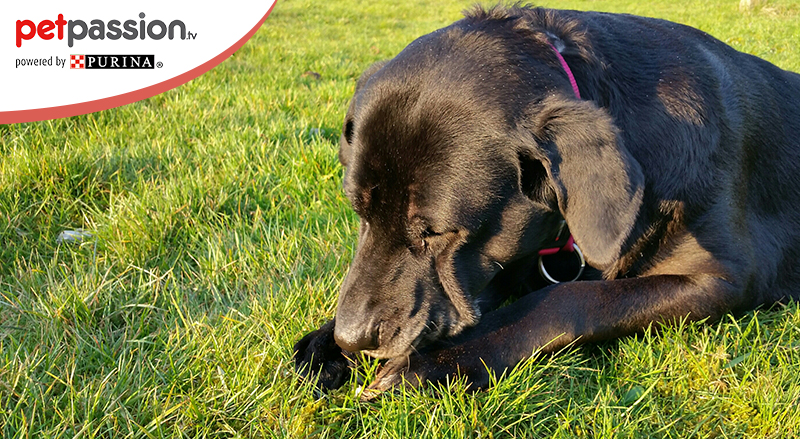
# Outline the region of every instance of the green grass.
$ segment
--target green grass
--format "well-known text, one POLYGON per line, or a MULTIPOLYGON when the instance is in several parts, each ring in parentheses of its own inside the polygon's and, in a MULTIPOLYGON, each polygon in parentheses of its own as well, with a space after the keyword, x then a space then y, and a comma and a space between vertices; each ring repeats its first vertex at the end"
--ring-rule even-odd
MULTIPOLYGON (((0 437, 76 437, 496 437, 795 437, 800 435, 800 308, 795 304, 706 325, 691 324, 653 334, 570 350, 550 359, 526 363, 485 393, 467 394, 459 382, 442 391, 403 391, 371 404, 359 402, 352 383, 320 400, 292 371, 291 348, 297 338, 333 316, 338 286, 346 271, 356 238, 356 220, 340 190, 341 168, 335 158, 341 122, 357 76, 371 62, 394 55, 416 37, 456 20, 472 0, 448 3, 432 0, 355 2, 336 0, 321 2, 281 0, 261 30, 237 54, 207 74, 170 92, 120 108, 68 119, 0 127, 0 437), (94 237, 79 244, 56 244, 59 232, 79 228, 89 230, 94 237), (321 80, 302 74, 307 71, 319 72, 321 80)), ((787 69, 800 71, 800 4, 787 0, 766 1, 748 13, 738 11, 738 1, 597 1, 544 1, 544 5, 634 13, 665 18, 700 27, 737 48, 765 58, 787 69)))

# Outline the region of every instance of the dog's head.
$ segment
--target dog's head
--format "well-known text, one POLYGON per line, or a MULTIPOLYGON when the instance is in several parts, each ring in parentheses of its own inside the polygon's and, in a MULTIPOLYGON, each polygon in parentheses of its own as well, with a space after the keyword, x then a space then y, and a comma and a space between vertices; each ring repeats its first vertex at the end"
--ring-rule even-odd
POLYGON ((470 18, 416 40, 392 60, 372 66, 360 78, 344 123, 339 158, 345 167, 344 190, 361 219, 357 250, 339 296, 335 330, 336 343, 350 351, 362 350, 378 358, 396 357, 437 338, 455 335, 481 318, 475 299, 503 269, 532 256, 552 242, 564 218, 590 264, 601 269, 616 261, 634 224, 642 199, 643 178, 638 163, 628 154, 608 113, 588 101, 577 101, 550 44, 564 45, 547 32, 531 32, 502 20, 470 18))

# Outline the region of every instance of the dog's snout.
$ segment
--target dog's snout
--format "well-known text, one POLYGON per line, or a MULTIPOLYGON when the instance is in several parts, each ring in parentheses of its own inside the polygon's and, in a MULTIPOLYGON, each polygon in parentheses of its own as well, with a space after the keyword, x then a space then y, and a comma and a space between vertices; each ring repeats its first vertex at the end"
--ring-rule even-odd
POLYGON ((337 344, 343 349, 350 352, 355 352, 365 350, 373 350, 378 348, 378 336, 379 330, 378 326, 370 324, 341 324, 338 318, 334 330, 334 338, 337 344))

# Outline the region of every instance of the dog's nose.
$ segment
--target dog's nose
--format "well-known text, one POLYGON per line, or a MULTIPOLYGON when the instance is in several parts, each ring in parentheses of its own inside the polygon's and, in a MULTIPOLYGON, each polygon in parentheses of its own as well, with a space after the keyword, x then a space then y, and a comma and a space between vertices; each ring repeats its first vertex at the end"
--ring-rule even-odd
POLYGON ((363 350, 373 350, 378 348, 378 327, 373 325, 348 325, 340 324, 338 318, 334 330, 334 338, 337 344, 343 349, 350 352, 355 352, 363 350))

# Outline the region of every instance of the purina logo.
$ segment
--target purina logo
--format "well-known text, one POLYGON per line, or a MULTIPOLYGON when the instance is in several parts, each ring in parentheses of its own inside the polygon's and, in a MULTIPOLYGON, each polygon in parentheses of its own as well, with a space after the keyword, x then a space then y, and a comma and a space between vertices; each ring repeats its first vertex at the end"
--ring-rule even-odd
POLYGON ((170 40, 177 38, 184 40, 193 40, 197 38, 197 33, 190 32, 182 20, 173 20, 168 24, 161 20, 144 21, 146 15, 143 11, 139 16, 140 20, 129 19, 123 22, 114 18, 107 22, 97 19, 91 20, 88 24, 83 20, 66 20, 63 14, 58 14, 57 20, 42 20, 37 24, 31 20, 16 20, 16 47, 21 49, 23 40, 30 40, 37 36, 44 40, 58 39, 63 40, 65 36, 65 27, 68 47, 73 47, 74 41, 83 39, 87 37, 92 40, 118 40, 122 38, 128 40, 145 39, 160 40, 166 38, 170 40))
POLYGON ((156 63, 154 59, 154 55, 78 55, 74 54, 70 56, 70 69, 152 69, 155 67, 161 67, 161 63, 156 63))
POLYGON ((85 69, 85 55, 70 55, 70 69, 85 69))

